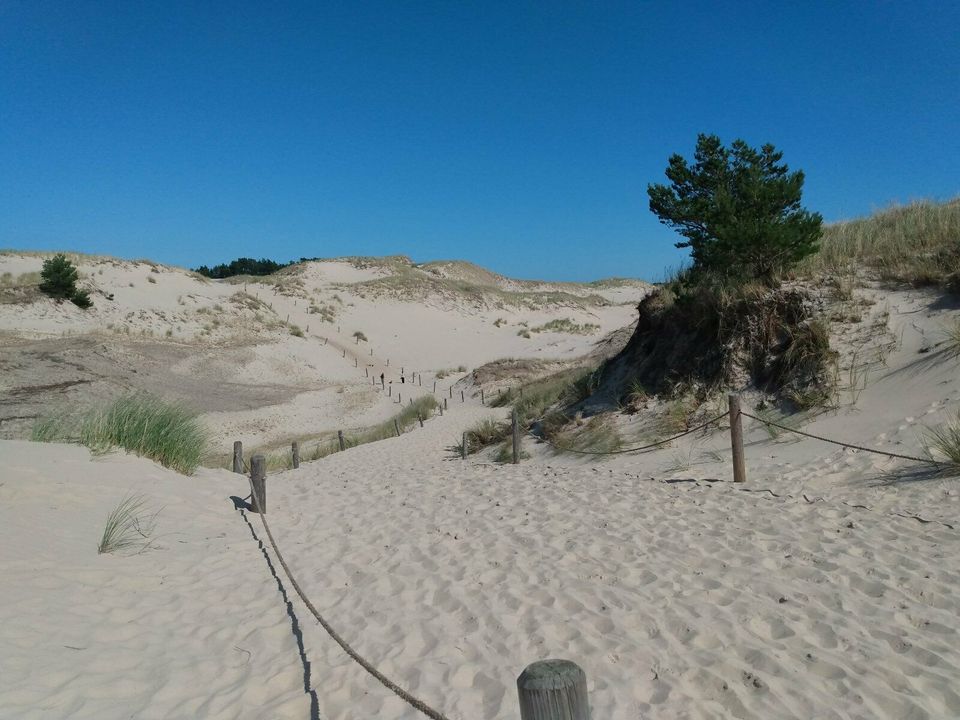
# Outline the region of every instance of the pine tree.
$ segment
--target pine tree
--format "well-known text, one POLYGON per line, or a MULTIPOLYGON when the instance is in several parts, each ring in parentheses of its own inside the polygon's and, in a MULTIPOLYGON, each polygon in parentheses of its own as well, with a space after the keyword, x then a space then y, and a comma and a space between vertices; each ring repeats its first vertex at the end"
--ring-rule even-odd
POLYGON ((72 298, 76 292, 76 283, 78 276, 77 270, 63 254, 58 254, 44 262, 41 272, 41 282, 38 288, 45 294, 59 301, 72 298))
POLYGON ((674 228, 687 239, 675 244, 679 248, 691 247, 694 277, 707 273, 735 279, 753 278, 771 282, 781 272, 817 250, 822 230, 822 217, 803 208, 800 203, 804 176, 802 171, 790 172, 773 145, 767 144, 757 150, 736 139, 729 148, 724 147, 717 136, 700 134, 698 138, 692 166, 679 154, 671 155, 666 173, 671 185, 649 184, 648 191, 650 208, 664 224, 674 228))

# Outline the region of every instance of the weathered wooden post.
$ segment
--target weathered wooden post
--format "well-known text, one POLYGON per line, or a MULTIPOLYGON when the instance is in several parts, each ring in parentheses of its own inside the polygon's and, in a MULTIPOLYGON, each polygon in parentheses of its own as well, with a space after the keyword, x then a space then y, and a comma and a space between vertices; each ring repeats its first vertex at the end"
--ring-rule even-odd
POLYGON ((394 418, 394 424, 397 438, 398 437, 400 437, 401 433, 397 418, 394 418))
POLYGON ((419 388, 420 387, 422 387, 422 374, 418 374, 417 379, 419 388))
POLYGON ((439 405, 439 414, 441 418, 443 415, 444 409, 442 405, 439 405))
POLYGON ((433 383, 433 391, 435 394, 436 390, 436 380, 434 380, 433 383))
POLYGON ((419 424, 422 429, 424 426, 424 422, 421 414, 418 410, 417 416, 419 423, 419 424))
POLYGON ((369 377, 369 368, 366 368, 365 366, 365 377, 369 377))
POLYGON ((388 393, 388 397, 392 397, 392 384, 391 382, 388 393))
POLYGON ((531 663, 521 674, 517 680, 521 720, 590 720, 590 715, 585 671, 571 661, 560 659, 550 659, 531 663))
POLYGON ((339 447, 340 451, 344 451, 346 449, 344 435, 342 430, 338 430, 338 439, 339 447))
POLYGON ((242 441, 235 441, 233 445, 233 472, 238 473, 244 473, 243 464, 242 441))
POLYGON ((450 386, 449 389, 449 398, 452 399, 452 386, 450 386))
POLYGON ((390 361, 388 357, 386 361, 386 366, 389 367, 390 363, 390 361))
POLYGON ((291 446, 292 458, 292 467, 295 469, 299 468, 300 464, 300 457, 299 446, 298 442, 294 441, 291 446))
POLYGON ((513 459, 513 464, 519 464, 520 460, 521 445, 519 424, 518 413, 515 407, 512 412, 511 422, 512 422, 513 459))
POLYGON ((465 402, 465 394, 463 390, 461 390, 461 402, 465 402))
POLYGON ((481 388, 480 395, 481 393, 481 401, 482 405, 485 405, 485 400, 484 389, 481 388))
POLYGON ((461 458, 466 461, 468 450, 468 436, 465 430, 462 435, 461 452, 461 458))
POLYGON ((740 405, 740 396, 731 393, 728 397, 731 439, 734 479, 734 483, 745 482, 746 478, 743 442, 742 417, 740 405))
POLYGON ((358 367, 358 360, 355 356, 355 367, 358 367))
POLYGON ((266 491, 265 487, 266 471, 266 461, 264 455, 254 455, 251 459, 251 476, 252 490, 250 507, 253 511, 261 513, 266 513, 266 491))
POLYGON ((343 349, 342 352, 342 357, 345 358, 345 349, 343 349))
POLYGON ((397 399, 398 404, 402 404, 402 395, 399 390, 398 393, 398 401, 397 399))
POLYGON ((445 398, 444 401, 443 405, 444 409, 448 409, 448 399, 445 398))

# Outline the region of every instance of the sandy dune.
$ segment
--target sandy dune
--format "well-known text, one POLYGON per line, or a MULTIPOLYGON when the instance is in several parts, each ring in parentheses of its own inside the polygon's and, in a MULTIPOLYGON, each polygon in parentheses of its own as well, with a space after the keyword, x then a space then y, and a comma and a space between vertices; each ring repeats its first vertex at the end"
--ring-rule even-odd
MULTIPOLYGON (((748 483, 732 484, 726 430, 688 437, 658 451, 595 462, 525 440, 530 457, 518 466, 494 464, 487 452, 462 462, 451 450, 463 430, 484 416, 503 416, 470 396, 404 436, 363 446, 268 477, 268 519, 287 560, 315 605, 358 651, 388 675, 454 720, 516 718, 516 677, 527 663, 547 657, 569 657, 586 670, 595 718, 737 718, 936 719, 960 717, 958 618, 960 607, 960 487, 955 478, 919 473, 914 464, 804 439, 771 438, 755 420, 746 422, 748 483)), ((1 440, 0 497, 0 716, 20 718, 414 718, 420 716, 356 666, 313 620, 258 539, 265 537, 259 519, 236 505, 248 492, 244 476, 205 468, 189 479, 123 453, 94 458, 83 448, 1 440), (96 555, 105 515, 129 492, 142 492, 159 512, 154 545, 138 554, 96 555)), ((872 358, 862 390, 848 389, 840 409, 805 421, 802 430, 899 453, 920 453, 923 429, 960 409, 960 360, 942 351, 939 330, 958 310, 922 292, 884 293, 836 338, 843 353, 872 358)), ((367 401, 359 381, 339 395, 295 376, 309 358, 292 353, 289 387, 298 387, 280 410, 230 407, 209 412, 228 437, 254 437, 257 416, 269 431, 288 416, 307 423, 314 404, 339 417, 373 419, 383 396, 367 401)), ((254 345, 242 367, 231 369, 226 359, 183 358, 185 377, 210 361, 240 385, 267 374, 267 360, 254 345)), ((403 337, 450 337, 451 329, 437 324, 403 337)), ((390 361, 421 353, 397 337, 390 361)), ((637 418, 623 418, 620 429, 628 439, 637 418)), ((489 328, 480 324, 476 344, 489 343, 489 328)), ((410 308, 397 300, 395 323, 410 308)))

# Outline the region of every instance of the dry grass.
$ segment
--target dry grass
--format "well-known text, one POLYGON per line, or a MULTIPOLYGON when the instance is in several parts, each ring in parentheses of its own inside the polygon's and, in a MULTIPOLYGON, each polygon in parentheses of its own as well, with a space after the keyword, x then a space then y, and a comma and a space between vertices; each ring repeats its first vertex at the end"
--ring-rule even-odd
POLYGON ((960 198, 945 202, 921 201, 880 211, 868 217, 831 225, 825 228, 819 252, 803 261, 798 268, 798 273, 813 276, 825 274, 854 275, 862 265, 872 269, 880 279, 908 283, 916 286, 939 285, 960 290, 960 198))

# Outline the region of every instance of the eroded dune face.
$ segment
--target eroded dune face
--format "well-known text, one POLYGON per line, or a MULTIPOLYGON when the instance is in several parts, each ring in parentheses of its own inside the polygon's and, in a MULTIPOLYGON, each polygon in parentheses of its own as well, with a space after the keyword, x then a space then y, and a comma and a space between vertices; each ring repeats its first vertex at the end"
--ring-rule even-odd
POLYGON ((615 281, 586 285, 511 280, 466 263, 432 263, 417 267, 404 258, 358 258, 305 263, 268 277, 212 281, 180 268, 94 256, 71 256, 95 304, 89 310, 54 302, 35 290, 43 256, 11 253, 0 255, 0 331, 4 369, 0 407, 0 436, 24 438, 34 417, 61 407, 79 406, 138 389, 200 410, 219 447, 235 440, 266 446, 293 438, 370 425, 396 412, 397 394, 387 393, 390 382, 400 386, 401 403, 437 388, 447 390, 474 368, 503 356, 566 360, 588 353, 602 337, 633 322, 635 305, 649 287, 640 281, 615 281))

